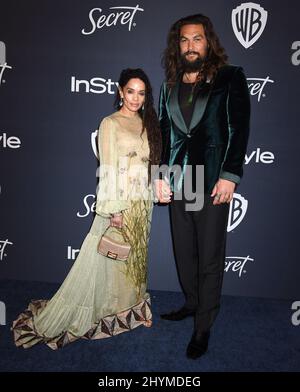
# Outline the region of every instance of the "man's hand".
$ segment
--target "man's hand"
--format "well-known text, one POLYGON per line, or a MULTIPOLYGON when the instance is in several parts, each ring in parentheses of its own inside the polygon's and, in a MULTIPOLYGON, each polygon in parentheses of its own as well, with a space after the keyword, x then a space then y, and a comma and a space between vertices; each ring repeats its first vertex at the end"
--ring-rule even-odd
POLYGON ((218 205, 224 203, 230 203, 233 197, 233 195, 236 185, 234 182, 227 180, 223 179, 219 179, 217 183, 215 185, 211 194, 211 197, 214 197, 213 205, 218 205))
POLYGON ((110 226, 120 228, 122 228, 123 224, 123 217, 122 213, 118 213, 120 214, 114 214, 110 219, 110 226))
POLYGON ((155 187, 155 194, 157 198, 160 203, 170 203, 172 193, 170 187, 165 180, 156 180, 154 181, 155 187))

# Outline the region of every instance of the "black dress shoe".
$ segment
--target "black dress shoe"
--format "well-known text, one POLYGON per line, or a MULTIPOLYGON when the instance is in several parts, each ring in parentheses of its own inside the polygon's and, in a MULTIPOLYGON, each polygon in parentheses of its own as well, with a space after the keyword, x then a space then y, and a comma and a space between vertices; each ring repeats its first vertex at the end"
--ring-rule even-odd
POLYGON ((192 338, 190 342, 187 347, 186 353, 187 357, 192 359, 196 359, 200 357, 204 354, 205 354, 208 348, 208 343, 210 335, 210 331, 209 331, 198 334, 195 332, 193 333, 192 338))
POLYGON ((195 311, 182 307, 182 308, 177 311, 173 311, 169 313, 163 314, 160 315, 161 318, 167 320, 175 321, 179 321, 184 319, 195 314, 195 311))

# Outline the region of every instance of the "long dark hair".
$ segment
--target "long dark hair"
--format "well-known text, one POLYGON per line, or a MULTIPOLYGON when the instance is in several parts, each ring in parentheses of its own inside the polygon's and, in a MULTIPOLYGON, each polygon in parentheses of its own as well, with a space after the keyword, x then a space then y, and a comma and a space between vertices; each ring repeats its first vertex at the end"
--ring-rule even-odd
MULTIPOLYGON (((141 135, 146 131, 150 150, 148 168, 149 180, 149 184, 151 180, 151 165, 158 165, 160 161, 161 155, 162 144, 161 139, 161 135, 159 123, 157 115, 153 105, 153 101, 152 88, 149 80, 147 76, 143 70, 139 68, 135 69, 127 68, 122 71, 118 83, 120 88, 123 89, 130 79, 137 78, 144 82, 145 86, 145 100, 143 108, 139 109, 139 116, 141 117, 143 125, 141 135)), ((115 107, 118 111, 121 107, 120 103, 121 101, 121 97, 118 89, 117 95, 115 101, 115 107)))
POLYGON ((201 24, 203 26, 208 44, 208 50, 206 59, 200 72, 202 77, 207 78, 214 79, 219 68, 227 63, 228 57, 224 49, 221 45, 218 37, 214 30, 213 25, 209 18, 201 14, 197 14, 189 16, 180 19, 172 25, 167 38, 167 47, 163 53, 162 64, 165 70, 167 82, 170 86, 177 82, 178 77, 183 71, 180 59, 180 50, 179 46, 180 30, 182 26, 190 24, 201 24))

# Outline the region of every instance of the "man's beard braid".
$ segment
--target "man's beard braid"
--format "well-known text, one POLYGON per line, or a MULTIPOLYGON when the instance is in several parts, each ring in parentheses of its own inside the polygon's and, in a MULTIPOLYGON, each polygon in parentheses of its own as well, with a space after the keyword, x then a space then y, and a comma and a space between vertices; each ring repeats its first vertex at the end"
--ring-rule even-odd
POLYGON ((202 70, 205 60, 200 57, 199 57, 195 60, 192 62, 188 61, 185 56, 186 54, 180 56, 181 61, 181 65, 184 72, 189 73, 195 72, 199 72, 202 70))

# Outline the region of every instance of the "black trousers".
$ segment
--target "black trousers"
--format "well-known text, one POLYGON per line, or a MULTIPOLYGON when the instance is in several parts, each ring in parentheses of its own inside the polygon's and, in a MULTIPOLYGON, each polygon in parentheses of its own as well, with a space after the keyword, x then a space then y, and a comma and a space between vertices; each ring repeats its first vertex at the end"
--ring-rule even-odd
POLYGON ((173 244, 179 278, 185 297, 185 307, 196 311, 195 322, 195 329, 197 333, 201 333, 210 329, 219 311, 221 293, 225 263, 225 256, 227 225, 229 208, 229 204, 213 205, 213 199, 209 195, 205 195, 204 202, 204 207, 199 211, 186 211, 186 200, 172 200, 170 204, 170 214, 173 244))

